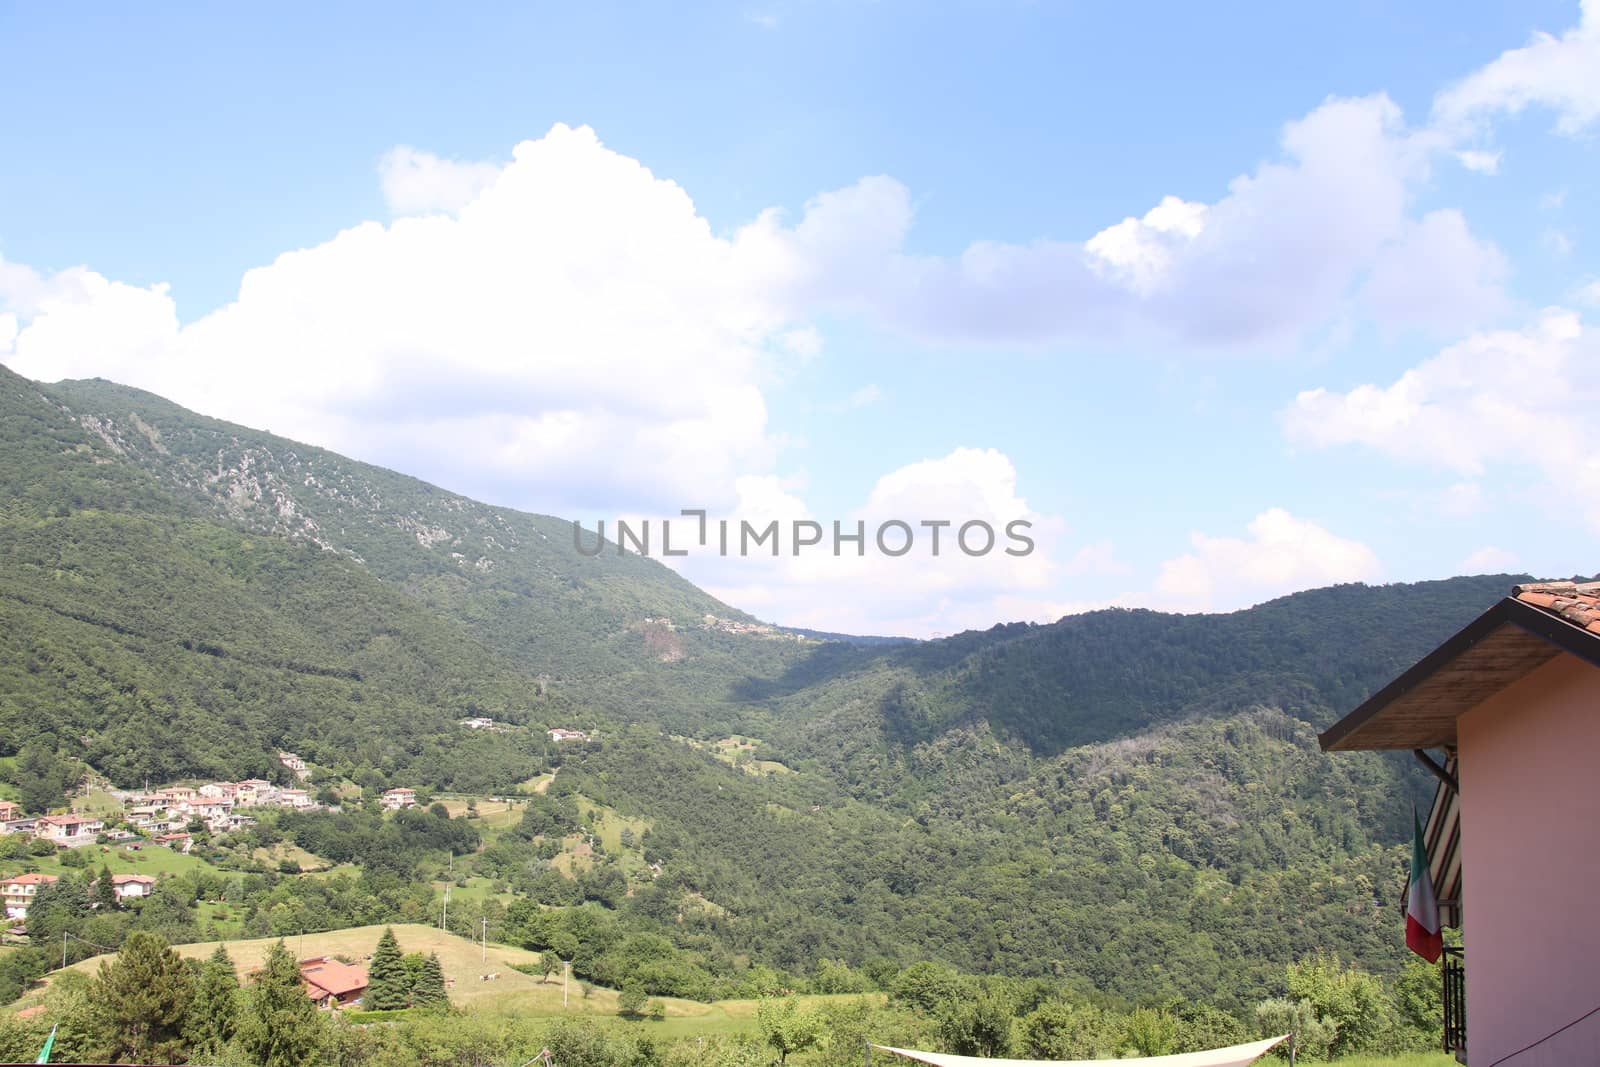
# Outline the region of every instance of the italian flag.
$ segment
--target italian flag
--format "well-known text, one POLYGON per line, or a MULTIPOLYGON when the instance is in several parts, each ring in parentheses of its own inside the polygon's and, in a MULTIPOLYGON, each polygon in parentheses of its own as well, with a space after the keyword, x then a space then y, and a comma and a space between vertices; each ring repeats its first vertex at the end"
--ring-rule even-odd
POLYGON ((1439 959, 1443 947, 1437 902, 1429 868, 1429 862, 1420 819, 1413 811, 1414 831, 1406 919, 1406 943, 1408 948, 1432 964, 1439 959))

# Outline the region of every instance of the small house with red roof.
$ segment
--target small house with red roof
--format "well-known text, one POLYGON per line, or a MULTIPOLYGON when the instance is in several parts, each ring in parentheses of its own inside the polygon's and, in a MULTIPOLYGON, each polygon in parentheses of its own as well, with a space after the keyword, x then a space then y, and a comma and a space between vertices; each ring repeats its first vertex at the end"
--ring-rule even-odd
POLYGON ((364 968, 329 957, 320 957, 301 961, 299 967, 308 995, 319 1007, 327 1009, 342 1008, 359 1003, 368 986, 368 975, 364 968))

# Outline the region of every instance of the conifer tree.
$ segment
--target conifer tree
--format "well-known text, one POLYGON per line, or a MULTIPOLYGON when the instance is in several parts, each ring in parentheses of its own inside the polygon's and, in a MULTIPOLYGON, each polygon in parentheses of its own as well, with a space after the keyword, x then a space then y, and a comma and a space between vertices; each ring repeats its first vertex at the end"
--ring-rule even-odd
POLYGON ((219 945, 201 968, 186 1026, 193 1056, 215 1058, 227 1045, 234 1035, 238 1020, 240 989, 233 963, 224 945, 219 945))
POLYGON ((420 974, 411 992, 411 1002, 414 1007, 424 1010, 442 1010, 448 1007, 448 1000, 441 961, 436 953, 431 953, 425 958, 420 974))
POLYGON ((251 1062, 259 1067, 308 1067, 319 1059, 323 1028, 316 1006, 307 995, 297 962, 281 940, 269 948, 261 971, 245 1002, 245 1009, 239 1019, 238 1044, 251 1062))
POLYGON ((108 865, 102 867, 95 885, 95 902, 104 910, 110 910, 115 908, 117 904, 114 881, 108 865))
POLYGON ((406 1008, 411 997, 403 956, 391 928, 386 928, 381 937, 373 954, 368 972, 368 986, 363 1006, 370 1010, 394 1010, 406 1008))
POLYGON ((130 1058, 132 1062, 178 1062, 186 1058, 187 1048, 183 1027, 194 995, 194 981, 186 963, 159 936, 145 931, 133 931, 112 960, 102 961, 92 993, 94 1007, 106 1026, 115 1059, 130 1058))

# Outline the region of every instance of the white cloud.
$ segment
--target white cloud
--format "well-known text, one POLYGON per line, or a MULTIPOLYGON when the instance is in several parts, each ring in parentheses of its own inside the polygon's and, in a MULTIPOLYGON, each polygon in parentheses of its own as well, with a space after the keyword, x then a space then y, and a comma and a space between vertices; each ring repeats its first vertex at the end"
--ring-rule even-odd
POLYGON ((1436 96, 1433 109, 1434 121, 1441 128, 1459 136, 1468 135, 1499 115, 1516 115, 1533 104, 1550 109, 1557 114, 1557 129, 1566 134, 1578 134, 1600 115, 1600 0, 1583 0, 1579 25, 1558 36, 1537 33, 1527 46, 1508 51, 1436 96))
POLYGON ((245 274, 236 301, 181 330, 165 288, 130 288, 80 268, 45 279, 12 267, 0 281, 0 302, 25 320, 7 360, 16 371, 44 379, 99 374, 153 390, 194 408, 382 462, 497 501, 549 509, 678 507, 686 500, 731 499, 736 476, 773 463, 759 373, 788 323, 729 241, 716 237, 681 188, 602 146, 589 130, 558 126, 541 140, 520 144, 507 165, 456 213, 362 224, 245 274))
POLYGON ((802 361, 811 359, 821 353, 823 346, 823 340, 819 331, 813 326, 808 325, 787 331, 777 339, 782 348, 802 361))
POLYGON ((1232 610, 1301 589, 1342 582, 1374 580, 1383 572, 1376 553, 1360 542, 1339 537, 1314 522, 1297 517, 1278 507, 1258 514, 1248 525, 1246 538, 1213 537, 1198 531, 1191 536, 1192 551, 1162 564, 1155 591, 1155 602, 1176 610, 1232 610))
POLYGON ((1206 204, 1186 202, 1170 194, 1141 218, 1129 217, 1091 237, 1084 246, 1095 270, 1128 284, 1136 293, 1149 294, 1170 271, 1175 256, 1204 230, 1208 208, 1206 204))
POLYGON ((1600 343, 1575 313, 1553 308, 1525 330, 1481 332, 1443 350, 1387 385, 1363 384, 1342 392, 1319 388, 1300 393, 1284 415, 1285 432, 1292 440, 1319 447, 1360 444, 1407 461, 1475 477, 1494 467, 1525 478, 1527 472, 1544 481, 1543 495, 1564 515, 1576 510, 1592 528, 1600 529, 1600 427, 1593 415, 1600 403, 1600 343))
MULTIPOLYGON (((738 505, 728 515, 759 528, 776 519, 781 526, 778 556, 765 549, 744 557, 697 553, 674 564, 688 577, 729 601, 787 624, 825 629, 923 636, 991 625, 1002 619, 1054 620, 1070 606, 1053 587, 1061 571, 1053 557, 1063 526, 1059 519, 1037 513, 1019 493, 1017 471, 1007 455, 992 449, 958 448, 943 456, 906 465, 879 477, 863 504, 840 516, 815 515, 801 498, 770 476, 741 479, 738 505), (961 524, 976 520, 987 523, 994 535, 992 550, 971 556, 961 548, 961 524), (823 526, 823 544, 794 553, 794 521, 811 520, 823 526), (866 531, 865 555, 846 542, 834 556, 833 521, 848 535, 861 523, 866 531), (1023 543, 1007 535, 1007 525, 1018 519, 1032 524, 1013 532, 1031 539, 1035 548, 1023 556, 1007 554, 1006 548, 1023 551, 1023 543), (896 553, 907 543, 904 529, 884 525, 898 520, 911 528, 910 550, 903 555, 886 555, 876 544, 876 532, 882 529, 885 547, 896 553)), ((966 531, 966 548, 978 553, 990 540, 980 527, 966 531)))
POLYGON ((1362 294, 1378 322, 1393 326, 1421 326, 1440 331, 1459 329, 1495 316, 1505 307, 1502 284, 1506 271, 1505 258, 1493 244, 1475 238, 1460 211, 1445 208, 1405 223, 1396 239, 1380 250, 1362 294))
POLYGON ((1586 304, 1600 306, 1600 278, 1583 284, 1577 289, 1574 295, 1577 301, 1586 304))
POLYGON ((402 145, 392 149, 380 160, 379 171, 385 198, 394 215, 411 215, 441 213, 454 214, 475 199, 497 179, 502 168, 490 162, 462 162, 443 159, 430 153, 402 145))
POLYGON ((1097 576, 1122 576, 1131 573, 1133 568, 1119 558, 1113 544, 1107 540, 1101 540, 1080 547, 1062 567, 1063 573, 1074 576, 1084 575, 1097 576))
POLYGON ((1521 569, 1521 562, 1516 554, 1496 546, 1489 545, 1479 548, 1467 555, 1460 564, 1458 572, 1464 574, 1485 574, 1515 572, 1521 569))
POLYGON ((916 336, 937 340, 1049 344, 1086 338, 1162 334, 1191 344, 1250 345, 1293 338, 1335 316, 1368 273, 1396 256, 1429 275, 1426 317, 1407 311, 1407 324, 1432 325, 1444 309, 1498 303, 1498 252, 1469 233, 1459 213, 1443 212, 1413 221, 1407 207, 1441 145, 1436 134, 1407 130, 1398 108, 1384 95, 1332 100, 1283 129, 1281 157, 1231 181, 1226 194, 1211 204, 1168 195, 1140 217, 1129 217, 1081 240, 1039 240, 1025 245, 977 240, 956 256, 915 255, 904 250, 915 215, 909 189, 883 175, 814 198, 791 227, 776 210, 765 213, 737 239, 753 264, 763 265, 794 308, 863 313, 916 336))
POLYGON ((1454 153, 1456 159, 1468 170, 1488 175, 1497 174, 1502 156, 1501 152, 1497 151, 1465 149, 1459 150, 1454 153))

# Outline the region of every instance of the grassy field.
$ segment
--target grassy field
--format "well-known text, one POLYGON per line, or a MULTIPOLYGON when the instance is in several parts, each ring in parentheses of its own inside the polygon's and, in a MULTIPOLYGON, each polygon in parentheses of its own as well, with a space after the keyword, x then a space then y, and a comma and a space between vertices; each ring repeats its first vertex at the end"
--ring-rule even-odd
POLYGON ((537 775, 518 784, 517 792, 522 793, 545 794, 559 769, 548 773, 537 775))
POLYGON ((520 821, 525 803, 514 800, 494 800, 480 796, 439 796, 435 802, 443 804, 452 818, 459 818, 467 813, 469 804, 474 804, 477 816, 473 823, 481 830, 511 828, 520 821))
POLYGON ((623 828, 631 829, 635 848, 643 833, 651 825, 647 819, 625 817, 611 808, 597 804, 579 794, 576 799, 586 822, 594 828, 597 837, 607 852, 615 854, 625 852, 621 839, 623 828))
MULTIPOLYGON (((548 980, 516 970, 515 965, 537 965, 539 953, 492 943, 485 950, 480 944, 429 926, 400 923, 392 927, 403 952, 438 953, 453 1005, 487 1015, 551 1017, 566 1014, 580 1014, 665 1041, 717 1034, 754 1033, 758 1000, 744 999, 704 1003, 664 997, 658 999, 664 1011, 661 1019, 624 1019, 617 1015, 618 992, 570 979, 565 985, 559 971, 548 980)), ((283 939, 296 957, 337 956, 364 964, 385 927, 376 925, 283 939)), ((1339 1067, 1455 1067, 1455 1059, 1440 1052, 1387 1058, 1353 1058, 1336 1061, 1339 1067)), ((260 965, 274 938, 224 942, 243 980, 260 965)), ((885 993, 798 997, 808 1006, 864 1000, 881 1007, 885 993)), ((215 942, 175 946, 180 955, 204 959, 217 947, 215 942)), ((102 956, 75 963, 71 969, 96 974, 102 956)), ((38 1002, 41 994, 36 991, 12 1006, 12 1011, 38 1002)))
POLYGON ((1355 1057, 1333 1061, 1336 1067, 1458 1067, 1457 1061, 1451 1055, 1441 1052, 1435 1053, 1423 1053, 1381 1058, 1355 1057))
MULTIPOLYGON (((398 924, 392 927, 403 952, 439 953, 451 1001, 462 1008, 494 1015, 549 1016, 571 1013, 613 1018, 618 1026, 637 1027, 660 1038, 754 1031, 756 1000, 728 1000, 709 1004, 673 998, 658 998, 665 1014, 661 1020, 624 1020, 617 1016, 617 991, 572 980, 566 984, 566 1003, 563 1007, 563 982, 559 971, 548 980, 516 970, 515 965, 538 965, 539 953, 491 943, 485 952, 480 944, 426 925, 398 924)), ((298 959, 330 954, 364 964, 385 927, 377 925, 283 939, 298 959)), ((224 942, 242 978, 260 966, 274 938, 224 942)), ((217 947, 215 942, 174 946, 187 958, 206 958, 217 947)), ((75 963, 71 969, 93 975, 98 971, 101 956, 75 963)), ((800 998, 809 1003, 860 999, 854 995, 841 997, 809 996, 800 998)), ((884 994, 867 994, 880 1003, 884 994)), ((36 994, 17 1006, 36 1002, 36 994)))
POLYGON ((297 864, 302 872, 309 873, 329 870, 332 866, 330 862, 288 842, 280 842, 270 847, 253 849, 251 858, 275 869, 283 860, 290 860, 297 864))
MULTIPOLYGON (((538 964, 538 953, 507 946, 490 944, 485 955, 479 944, 432 927, 415 924, 399 924, 392 926, 403 952, 439 953, 453 1003, 466 1007, 509 1000, 543 1003, 554 999, 554 1010, 559 1011, 560 986, 553 982, 540 991, 540 979, 512 969, 514 964, 538 964), (485 974, 498 974, 499 978, 484 980, 485 974)), ((340 956, 362 964, 374 949, 384 927, 376 925, 282 939, 299 959, 328 955, 340 956)), ((258 968, 276 937, 224 942, 242 978, 258 968)), ((180 954, 189 958, 206 958, 216 948, 216 941, 174 946, 180 954)), ((73 969, 92 974, 98 970, 98 957, 73 964, 73 969)), ((615 994, 608 991, 611 1010, 615 1011, 615 994)))
POLYGON ((714 742, 707 742, 675 734, 673 739, 690 747, 710 752, 718 760, 754 776, 799 773, 781 762, 757 758, 756 754, 763 742, 758 739, 739 735, 733 735, 714 742))
MULTIPOLYGON (((196 856, 188 855, 148 843, 143 849, 135 851, 116 845, 87 846, 76 851, 89 856, 91 869, 98 874, 102 866, 109 866, 113 875, 131 873, 152 875, 179 874, 197 870, 217 871, 215 867, 196 856)), ((0 873, 9 876, 26 870, 59 876, 72 868, 63 867, 59 857, 67 853, 58 853, 54 856, 21 858, 0 863, 0 873)))

